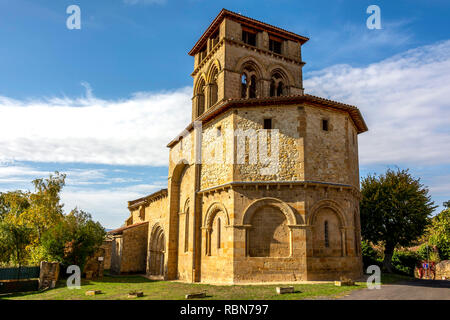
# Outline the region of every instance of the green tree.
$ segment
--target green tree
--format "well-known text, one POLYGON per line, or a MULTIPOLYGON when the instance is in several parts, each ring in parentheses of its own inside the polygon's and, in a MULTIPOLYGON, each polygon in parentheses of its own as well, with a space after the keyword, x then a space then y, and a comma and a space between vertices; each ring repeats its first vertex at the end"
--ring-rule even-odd
POLYGON ((435 208, 428 193, 428 189, 421 184, 419 179, 413 178, 407 170, 395 170, 388 169, 386 173, 378 176, 374 175, 369 175, 362 179, 362 199, 360 204, 361 226, 361 232, 364 239, 374 243, 382 242, 384 245, 384 256, 383 265, 388 272, 393 272, 392 261, 392 257, 396 246, 398 245, 406 247, 423 234, 429 222, 429 217, 435 208))
POLYGON ((17 218, 25 211, 30 207, 29 193, 18 190, 19 191, 13 191, 0 193, 0 221, 12 217, 17 218))
POLYGON ((102 243, 105 235, 105 231, 101 224, 93 221, 90 214, 76 208, 61 221, 52 228, 45 232, 42 239, 42 244, 47 254, 50 258, 58 261, 65 265, 78 265, 82 270, 88 258, 88 257, 95 253, 102 243))
POLYGON ((2 221, 0 224, 0 244, 1 242, 0 251, 0 257, 3 261, 1 262, 8 263, 13 262, 18 266, 19 270, 19 278, 20 276, 20 268, 24 263, 26 259, 28 251, 27 250, 27 246, 30 244, 32 231, 28 226, 12 223, 13 222, 2 221))
POLYGON ((32 230, 21 222, 19 221, 22 214, 28 209, 30 205, 28 197, 28 193, 20 191, 12 191, 0 193, 0 263, 5 264, 15 263, 21 265, 28 254, 27 250, 31 242, 32 236, 31 237, 32 230))
POLYGON ((35 229, 36 235, 35 241, 40 243, 41 236, 50 228, 57 224, 63 218, 63 205, 60 201, 60 194, 65 184, 66 175, 56 171, 54 175, 50 175, 48 179, 36 179, 32 182, 35 188, 35 192, 30 194, 30 206, 27 211, 23 213, 23 218, 27 220, 33 227, 35 229))
POLYGON ((441 260, 446 260, 450 259, 450 208, 447 208, 434 217, 433 218, 430 226, 428 229, 429 240, 429 244, 436 246, 441 260))

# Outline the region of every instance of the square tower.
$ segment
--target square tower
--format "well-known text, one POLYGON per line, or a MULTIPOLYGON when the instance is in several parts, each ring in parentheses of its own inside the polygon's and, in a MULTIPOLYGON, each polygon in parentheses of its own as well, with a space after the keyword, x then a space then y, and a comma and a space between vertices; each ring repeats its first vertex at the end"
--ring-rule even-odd
POLYGON ((303 63, 301 56, 301 46, 310 39, 274 26, 223 9, 210 25, 188 54, 195 57, 194 70, 191 75, 194 79, 194 86, 192 102, 192 120, 199 118, 210 109, 224 100, 235 99, 246 99, 295 95, 303 95, 302 71, 303 63))

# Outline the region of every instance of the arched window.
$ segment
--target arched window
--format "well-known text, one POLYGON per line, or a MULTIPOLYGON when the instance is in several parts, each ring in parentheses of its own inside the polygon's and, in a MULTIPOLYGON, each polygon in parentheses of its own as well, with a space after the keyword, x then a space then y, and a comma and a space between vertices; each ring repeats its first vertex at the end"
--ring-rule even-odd
POLYGON ((248 83, 247 76, 245 73, 241 75, 241 98, 246 98, 247 96, 247 89, 248 83))
POLYGON ((187 208, 187 210, 185 212, 185 234, 184 241, 185 239, 184 248, 184 252, 188 252, 189 246, 189 208, 187 208))
POLYGON ((258 94, 258 89, 257 85, 258 79, 257 74, 255 70, 252 66, 247 66, 241 75, 241 97, 244 98, 256 98, 258 94))
POLYGON ((256 76, 254 75, 252 75, 249 87, 249 92, 248 97, 251 98, 256 98, 256 76))
POLYGON ((217 220, 217 248, 220 249, 221 247, 221 220, 219 217, 217 220))
POLYGON ((325 247, 328 248, 329 246, 329 234, 328 225, 328 221, 325 221, 324 224, 324 237, 325 247))
POLYGON ((213 106, 217 101, 218 99, 218 82, 217 84, 218 74, 217 69, 214 69, 211 80, 210 89, 210 102, 209 107, 213 106))
POLYGON ((205 83, 203 79, 201 79, 197 87, 196 96, 197 102, 197 106, 196 114, 197 112, 197 117, 204 113, 205 109, 205 83))
POLYGON ((270 97, 274 97, 276 92, 276 87, 275 82, 272 78, 270 85, 270 97))
POLYGON ((283 94, 283 88, 284 90, 283 82, 280 81, 278 84, 277 89, 277 96, 282 96, 283 94))
POLYGON ((281 96, 286 95, 286 91, 285 84, 286 82, 284 78, 281 74, 280 72, 276 72, 272 74, 270 86, 270 96, 272 97, 277 96, 281 96))

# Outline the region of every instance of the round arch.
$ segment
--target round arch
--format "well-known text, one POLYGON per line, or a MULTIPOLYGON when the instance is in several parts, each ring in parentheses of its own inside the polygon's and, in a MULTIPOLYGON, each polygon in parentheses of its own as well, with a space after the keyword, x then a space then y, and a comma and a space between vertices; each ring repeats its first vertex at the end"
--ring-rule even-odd
POLYGON ((201 73, 197 78, 195 82, 194 89, 194 95, 199 93, 200 89, 201 88, 199 88, 201 84, 206 85, 207 83, 207 78, 205 73, 201 73))
POLYGON ((163 229, 159 223, 155 223, 152 228, 150 234, 148 248, 149 246, 148 265, 148 273, 151 275, 164 276, 165 270, 164 266, 165 262, 166 244, 166 239, 165 234, 163 229))
POLYGON ((212 78, 215 72, 219 73, 221 71, 221 67, 220 63, 216 58, 215 60, 211 62, 206 73, 205 79, 206 83, 211 83, 214 79, 212 78))
POLYGON ((228 213, 224 205, 218 202, 214 202, 216 203, 211 204, 208 209, 206 214, 203 226, 206 227, 211 227, 212 224, 216 213, 220 211, 221 211, 225 214, 226 220, 226 225, 228 226, 230 225, 230 221, 228 213))
POLYGON ((348 225, 347 222, 343 213, 344 212, 340 206, 337 202, 330 199, 325 199, 317 202, 313 205, 309 211, 310 212, 307 216, 306 220, 308 225, 313 225, 315 221, 316 216, 319 211, 324 208, 328 208, 335 212, 338 218, 342 228, 348 225))
POLYGON ((267 78, 267 74, 266 70, 263 66, 263 65, 259 60, 254 57, 250 56, 245 56, 238 60, 235 67, 235 71, 241 74, 243 74, 242 73, 246 67, 252 67, 255 71, 255 72, 258 76, 259 79, 263 78, 267 78))
POLYGON ((182 176, 184 170, 188 167, 189 167, 189 162, 185 159, 184 158, 178 161, 178 162, 172 171, 172 173, 170 177, 172 184, 177 183, 179 183, 182 176))
POLYGON ((287 221, 289 225, 297 225, 297 220, 295 214, 292 208, 288 204, 281 200, 276 198, 267 197, 265 198, 259 199, 252 202, 244 211, 242 222, 242 225, 249 225, 255 212, 260 208, 266 206, 270 206, 278 208, 286 217, 287 221))
POLYGON ((289 71, 288 71, 282 66, 278 64, 272 64, 274 65, 270 65, 267 69, 267 73, 270 78, 273 74, 278 73, 286 80, 286 85, 289 86, 293 85, 295 82, 294 78, 293 77, 289 71))
POLYGON ((190 202, 190 198, 188 197, 185 202, 183 209, 184 214, 185 213, 185 211, 186 213, 189 208, 190 202))

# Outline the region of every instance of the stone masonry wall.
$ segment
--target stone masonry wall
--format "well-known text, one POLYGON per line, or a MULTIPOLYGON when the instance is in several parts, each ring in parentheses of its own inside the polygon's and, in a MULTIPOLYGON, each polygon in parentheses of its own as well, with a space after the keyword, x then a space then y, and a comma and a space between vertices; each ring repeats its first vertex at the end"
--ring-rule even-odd
POLYGON ((123 244, 121 264, 120 271, 122 273, 145 273, 146 269, 147 251, 148 228, 148 224, 143 224, 138 226, 124 230, 123 233, 123 244))
POLYGON ((234 224, 234 217, 233 192, 229 190, 217 192, 213 194, 203 196, 202 201, 202 229, 201 262, 201 281, 215 283, 233 283, 233 254, 236 245, 234 241, 232 224, 234 224), (221 221, 221 226, 220 237, 221 247, 217 249, 217 220, 219 217, 221 221), (207 251, 207 241, 211 241, 210 248, 211 255, 207 251), (207 228, 211 228, 209 239, 208 238, 207 228), (212 223, 208 224, 208 219, 212 223))

